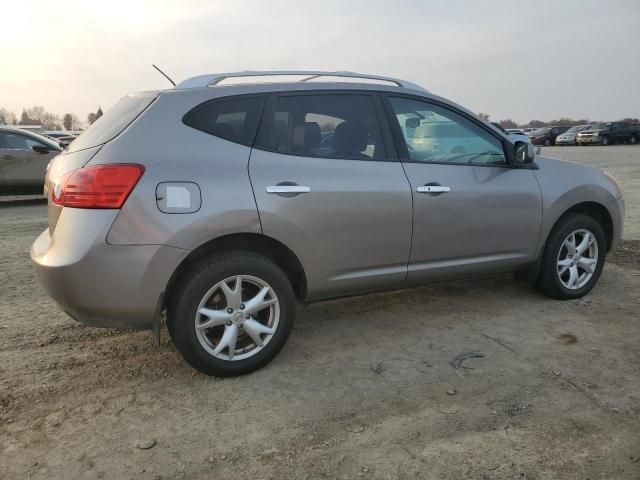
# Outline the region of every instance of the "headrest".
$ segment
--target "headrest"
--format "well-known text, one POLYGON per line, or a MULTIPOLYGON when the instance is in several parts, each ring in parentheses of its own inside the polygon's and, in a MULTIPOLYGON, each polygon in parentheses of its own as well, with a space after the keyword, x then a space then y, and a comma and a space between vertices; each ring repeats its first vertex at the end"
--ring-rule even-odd
POLYGON ((366 125, 348 121, 344 121, 337 126, 335 130, 334 148, 338 153, 349 154, 359 154, 366 149, 368 142, 368 134, 366 125))

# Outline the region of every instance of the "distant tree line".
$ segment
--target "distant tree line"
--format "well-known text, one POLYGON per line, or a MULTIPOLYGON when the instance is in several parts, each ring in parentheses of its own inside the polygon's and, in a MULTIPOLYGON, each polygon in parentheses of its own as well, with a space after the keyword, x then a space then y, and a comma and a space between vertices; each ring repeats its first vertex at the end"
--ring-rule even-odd
MULTIPOLYGON (((0 125, 12 125, 16 126, 27 125, 42 125, 43 129, 48 130, 81 130, 85 127, 85 123, 74 113, 66 113, 61 117, 58 115, 47 111, 41 106, 33 106, 35 107, 23 109, 19 118, 14 112, 0 107, 0 125)), ((87 115, 87 121, 90 125, 104 114, 100 106, 96 112, 92 112, 87 115)))
MULTIPOLYGON (((505 129, 512 128, 539 128, 551 126, 563 126, 588 125, 603 122, 586 119, 574 119, 563 117, 559 118, 561 119, 553 120, 547 122, 539 120, 532 120, 525 124, 519 124, 511 119, 500 120, 498 123, 505 129)), ((631 123, 640 123, 640 119, 627 117, 616 121, 621 121, 631 123)), ((489 115, 481 112, 477 115, 488 122, 489 119, 489 115)))

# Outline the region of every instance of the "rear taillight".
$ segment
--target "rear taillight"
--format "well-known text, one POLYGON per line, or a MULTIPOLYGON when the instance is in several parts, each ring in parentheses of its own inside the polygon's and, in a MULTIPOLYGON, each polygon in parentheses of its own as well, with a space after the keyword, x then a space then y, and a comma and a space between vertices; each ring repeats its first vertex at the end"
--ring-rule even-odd
POLYGON ((52 203, 66 207, 120 209, 144 172, 144 166, 136 164, 111 164, 109 165, 99 165, 78 169, 70 172, 63 176, 53 188, 52 197, 52 203))

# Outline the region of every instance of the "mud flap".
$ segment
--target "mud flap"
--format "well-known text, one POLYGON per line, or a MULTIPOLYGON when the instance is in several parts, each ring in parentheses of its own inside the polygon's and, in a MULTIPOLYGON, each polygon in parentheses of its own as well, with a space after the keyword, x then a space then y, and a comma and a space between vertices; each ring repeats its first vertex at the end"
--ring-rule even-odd
POLYGON ((151 328, 151 332, 154 339, 154 343, 159 347, 161 342, 161 335, 160 335, 162 319, 163 306, 164 296, 164 291, 159 298, 154 316, 153 322, 151 328))

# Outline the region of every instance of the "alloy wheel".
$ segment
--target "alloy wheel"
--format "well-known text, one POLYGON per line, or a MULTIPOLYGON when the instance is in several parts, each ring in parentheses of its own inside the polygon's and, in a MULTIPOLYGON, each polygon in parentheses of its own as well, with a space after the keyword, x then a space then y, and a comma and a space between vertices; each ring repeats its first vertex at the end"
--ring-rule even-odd
POLYGON ((241 360, 254 356, 268 344, 277 330, 280 318, 280 305, 276 293, 268 283, 258 277, 247 275, 238 275, 226 278, 215 285, 204 295, 198 306, 195 318, 195 330, 198 341, 207 353, 220 360, 233 361, 241 360))
POLYGON ((570 290, 577 290, 586 286, 593 276, 598 264, 598 243, 594 234, 586 229, 578 229, 569 234, 565 239, 558 254, 557 261, 557 272, 559 280, 564 287, 570 290))

